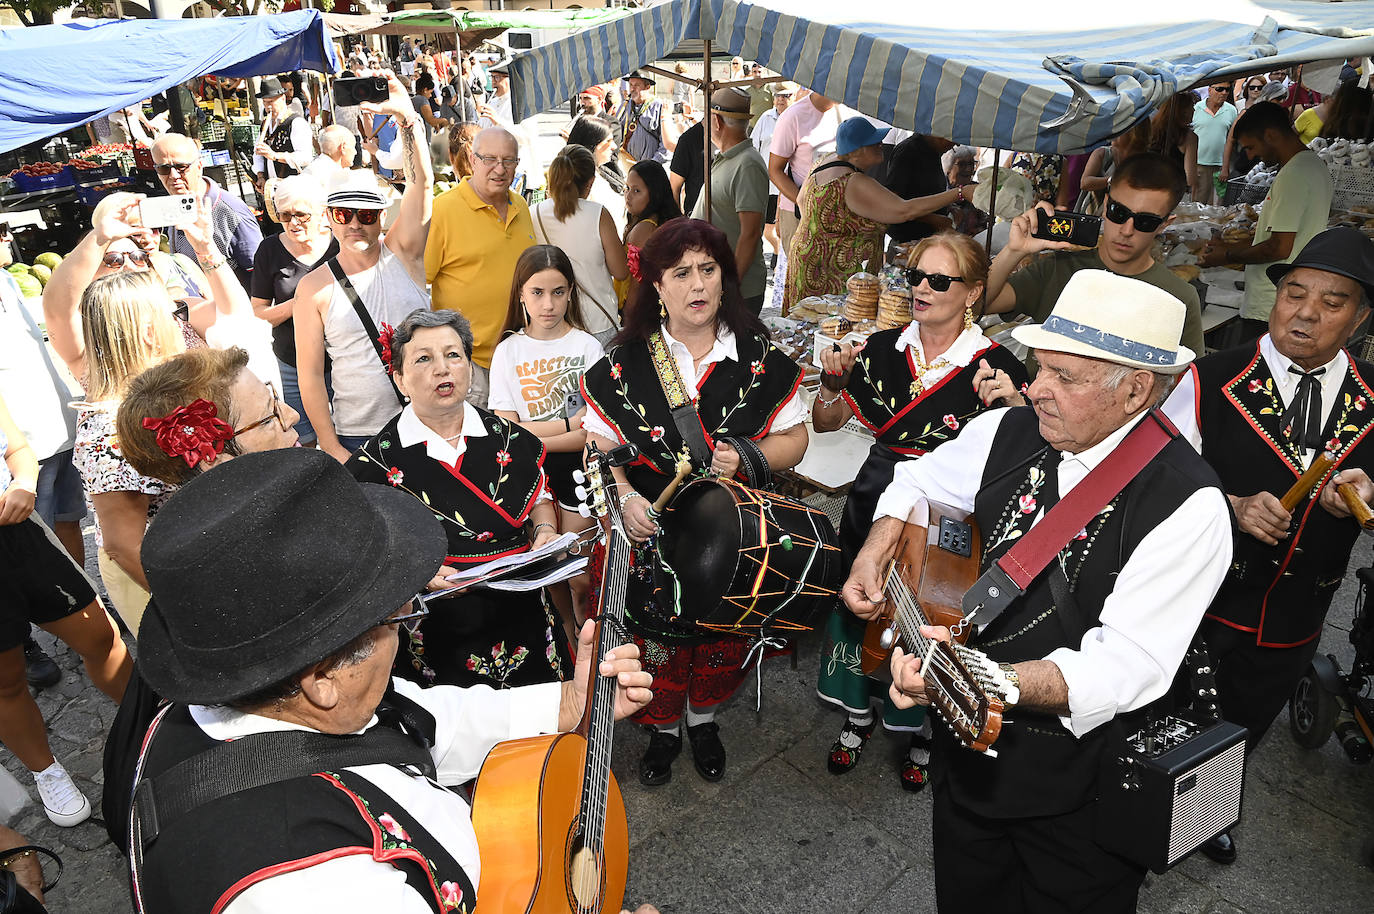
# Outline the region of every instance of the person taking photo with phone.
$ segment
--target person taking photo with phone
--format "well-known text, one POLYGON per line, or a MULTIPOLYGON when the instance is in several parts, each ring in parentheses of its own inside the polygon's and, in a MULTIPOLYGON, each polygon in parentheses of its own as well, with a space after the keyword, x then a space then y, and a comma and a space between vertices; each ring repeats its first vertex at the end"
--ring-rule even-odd
POLYGON ((1109 185, 1101 230, 1095 247, 1084 247, 1035 237, 1040 211, 1053 215, 1053 208, 1044 201, 1012 221, 1009 240, 992 262, 987 282, 986 313, 1013 312, 1030 316, 1036 322, 1044 322, 1071 277, 1081 269, 1105 270, 1142 281, 1171 293, 1186 305, 1182 343, 1195 353, 1204 351, 1200 302, 1195 288, 1154 260, 1151 250, 1155 238, 1172 220, 1172 213, 1188 187, 1183 169, 1164 155, 1143 152, 1117 164, 1109 185), (1018 272, 1013 272, 1025 257, 1045 251, 1055 252, 1050 256, 1037 259, 1018 272))

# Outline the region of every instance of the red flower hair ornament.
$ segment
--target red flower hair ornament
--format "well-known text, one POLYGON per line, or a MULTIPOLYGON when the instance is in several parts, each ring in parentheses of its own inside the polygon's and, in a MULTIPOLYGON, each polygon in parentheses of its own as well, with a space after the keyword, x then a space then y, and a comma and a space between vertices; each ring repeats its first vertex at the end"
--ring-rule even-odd
POLYGON ((143 428, 155 431, 157 444, 167 455, 184 459, 188 467, 194 467, 203 460, 212 458, 222 453, 227 442, 235 436, 232 426, 217 417, 216 404, 199 397, 189 405, 179 407, 162 418, 143 418, 143 428))
POLYGON ((393 365, 392 344, 395 328, 383 321, 378 336, 378 340, 381 350, 381 356, 386 372, 390 377, 394 372, 393 365))

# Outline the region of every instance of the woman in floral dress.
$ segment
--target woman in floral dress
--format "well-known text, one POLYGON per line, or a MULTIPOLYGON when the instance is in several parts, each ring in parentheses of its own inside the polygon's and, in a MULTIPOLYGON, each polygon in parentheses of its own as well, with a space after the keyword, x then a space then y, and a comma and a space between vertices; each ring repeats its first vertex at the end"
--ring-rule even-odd
MULTIPOLYGON (((448 536, 449 556, 430 585, 431 591, 449 587, 446 577, 459 569, 540 546, 556 535, 556 510, 543 473, 544 447, 537 436, 465 401, 471 378, 472 335, 467 321, 456 311, 416 310, 393 331, 383 326, 394 381, 410 403, 348 460, 347 468, 361 481, 392 485, 421 499, 441 521, 448 536)), ((500 688, 564 680, 572 673, 572 661, 562 628, 537 591, 518 593, 474 589, 430 602, 431 613, 403 643, 397 654, 395 673, 423 684, 487 685, 500 688)))
MULTIPOLYGON (((878 499, 893 478, 896 462, 916 457, 957 436, 968 420, 991 405, 1005 405, 1005 398, 1016 398, 1027 377, 1022 363, 1006 349, 987 339, 973 320, 973 310, 983 291, 989 263, 983 248, 968 236, 948 231, 922 240, 913 252, 913 321, 904 328, 876 332, 863 344, 820 353, 826 374, 813 406, 813 423, 817 433, 837 430, 853 417, 872 430, 876 440, 854 482, 841 524, 840 543, 846 563, 852 563, 872 523, 878 499)), ((818 686, 821 698, 846 710, 849 715, 829 754, 828 769, 839 775, 852 769, 876 726, 874 704, 882 704, 885 729, 912 733, 912 743, 900 766, 903 787, 916 792, 927 783, 928 747, 917 731, 925 729, 925 708, 898 710, 891 706, 886 685, 862 674, 859 663, 865 623, 838 604, 827 625, 827 641, 822 650, 818 686)))

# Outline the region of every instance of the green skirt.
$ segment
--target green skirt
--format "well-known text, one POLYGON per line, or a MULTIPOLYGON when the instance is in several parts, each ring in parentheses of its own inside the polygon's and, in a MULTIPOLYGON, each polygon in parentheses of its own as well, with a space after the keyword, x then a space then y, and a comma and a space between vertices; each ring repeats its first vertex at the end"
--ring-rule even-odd
POLYGON ((821 651, 817 692, 824 701, 843 707, 852 714, 866 714, 876 701, 881 703, 882 723, 887 730, 912 731, 919 729, 925 721, 926 708, 920 705, 904 710, 896 708, 891 699, 888 684, 863 674, 860 667, 861 650, 866 623, 852 614, 847 608, 841 606, 832 611, 826 626, 826 638, 821 651))

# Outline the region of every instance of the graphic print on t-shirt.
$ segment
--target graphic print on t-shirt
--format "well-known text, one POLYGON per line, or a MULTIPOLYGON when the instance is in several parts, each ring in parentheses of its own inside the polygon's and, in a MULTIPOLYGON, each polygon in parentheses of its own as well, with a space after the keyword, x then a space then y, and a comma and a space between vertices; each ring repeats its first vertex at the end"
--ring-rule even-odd
POLYGON ((522 399, 532 420, 562 418, 567 395, 577 390, 579 379, 588 367, 586 355, 579 353, 548 358, 537 358, 515 363, 515 371, 522 399))

